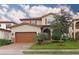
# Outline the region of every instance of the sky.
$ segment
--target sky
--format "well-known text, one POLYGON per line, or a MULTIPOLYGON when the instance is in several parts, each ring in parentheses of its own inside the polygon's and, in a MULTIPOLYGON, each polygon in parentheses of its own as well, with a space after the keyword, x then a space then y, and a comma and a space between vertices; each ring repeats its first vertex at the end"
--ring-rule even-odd
MULTIPOLYGON (((55 7, 59 5, 60 6, 60 5, 62 6, 62 5, 70 6, 71 8, 74 12, 79 12, 79 4, 41 4, 48 7, 52 7, 52 8, 55 7)), ((31 6, 37 5, 37 4, 31 4, 31 6)), ((39 5, 39 4, 38 4, 39 5)))
POLYGON ((60 10, 60 8, 65 8, 65 11, 67 11, 71 13, 71 14, 78 13, 79 15, 79 4, 63 4, 65 5, 61 4, 0 4, 0 19, 3 19, 8 20, 18 23, 22 22, 18 19, 28 18, 39 17, 45 14, 50 13, 58 13, 60 10))

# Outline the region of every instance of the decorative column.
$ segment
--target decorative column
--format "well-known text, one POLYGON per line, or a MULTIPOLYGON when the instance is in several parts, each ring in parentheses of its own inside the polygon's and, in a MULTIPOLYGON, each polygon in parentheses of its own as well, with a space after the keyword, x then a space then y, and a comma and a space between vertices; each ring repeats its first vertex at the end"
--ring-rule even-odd
POLYGON ((76 31, 75 33, 76 29, 75 31, 76 22, 74 20, 73 25, 73 35, 75 40, 75 35, 76 31))
POLYGON ((52 39, 52 31, 54 30, 50 29, 51 41, 52 39))

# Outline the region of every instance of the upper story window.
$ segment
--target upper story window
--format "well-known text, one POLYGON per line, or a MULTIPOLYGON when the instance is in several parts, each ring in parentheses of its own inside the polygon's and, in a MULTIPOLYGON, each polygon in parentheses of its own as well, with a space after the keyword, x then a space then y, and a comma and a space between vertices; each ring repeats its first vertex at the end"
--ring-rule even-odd
POLYGON ((47 19, 45 19, 45 24, 47 24, 47 19))
POLYGON ((51 25, 49 24, 51 24, 53 20, 51 19, 47 19, 47 24, 51 25))
POLYGON ((51 24, 52 22, 53 21, 48 21, 48 24, 51 24))

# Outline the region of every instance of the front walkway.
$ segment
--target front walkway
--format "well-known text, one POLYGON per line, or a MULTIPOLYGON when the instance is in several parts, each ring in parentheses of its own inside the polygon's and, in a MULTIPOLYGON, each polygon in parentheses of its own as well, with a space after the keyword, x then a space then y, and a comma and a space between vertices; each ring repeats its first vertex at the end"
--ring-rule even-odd
POLYGON ((0 47, 0 55, 22 55, 23 53, 22 54, 23 49, 26 49, 27 47, 27 49, 32 46, 32 43, 27 44, 21 43, 17 43, 17 44, 5 45, 7 46, 0 47))

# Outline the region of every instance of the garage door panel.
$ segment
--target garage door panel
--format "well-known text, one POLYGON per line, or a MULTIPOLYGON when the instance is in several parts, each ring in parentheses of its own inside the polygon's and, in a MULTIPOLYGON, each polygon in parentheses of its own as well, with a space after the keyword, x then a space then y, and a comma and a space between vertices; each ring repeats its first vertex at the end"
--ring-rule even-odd
POLYGON ((36 35, 36 32, 17 32, 15 35, 15 42, 18 43, 31 43, 35 41, 35 39, 34 39, 36 35))

